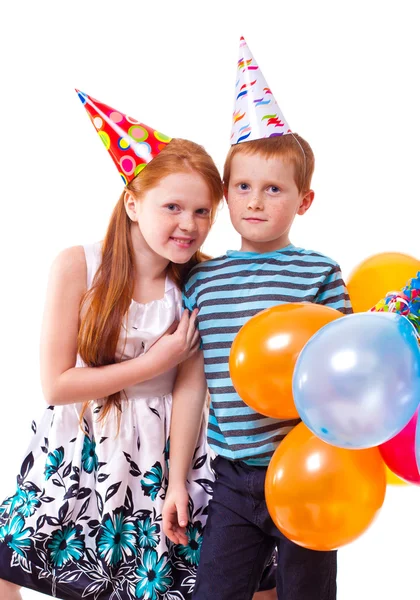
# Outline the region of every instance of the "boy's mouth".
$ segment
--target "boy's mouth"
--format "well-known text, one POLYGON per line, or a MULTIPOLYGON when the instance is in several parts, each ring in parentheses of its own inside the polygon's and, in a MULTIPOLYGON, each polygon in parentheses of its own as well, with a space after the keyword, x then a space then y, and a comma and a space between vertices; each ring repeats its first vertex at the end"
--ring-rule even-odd
POLYGON ((250 223, 257 223, 266 222, 266 219, 262 219, 255 217, 250 217, 243 219, 250 223))

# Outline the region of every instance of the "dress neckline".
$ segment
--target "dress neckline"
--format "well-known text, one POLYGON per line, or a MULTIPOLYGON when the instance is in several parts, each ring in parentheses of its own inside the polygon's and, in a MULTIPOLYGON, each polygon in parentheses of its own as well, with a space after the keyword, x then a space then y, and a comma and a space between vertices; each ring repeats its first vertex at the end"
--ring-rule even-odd
POLYGON ((140 307, 144 307, 158 303, 164 301, 169 291, 175 287, 176 287, 175 283, 173 282, 169 276, 170 275, 166 275, 165 282, 165 287, 163 296, 160 298, 152 300, 146 303, 139 302, 133 299, 131 301, 131 305, 139 306, 140 307))

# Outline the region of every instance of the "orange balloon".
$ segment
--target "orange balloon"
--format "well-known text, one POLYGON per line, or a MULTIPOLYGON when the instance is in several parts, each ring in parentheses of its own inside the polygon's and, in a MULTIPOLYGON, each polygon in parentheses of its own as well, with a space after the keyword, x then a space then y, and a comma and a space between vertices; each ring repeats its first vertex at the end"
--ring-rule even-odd
POLYGON ((391 485, 404 486, 409 484, 394 473, 385 465, 386 471, 386 476, 387 484, 391 485))
POLYGON ((362 312, 370 310, 373 307, 389 292, 401 290, 411 278, 415 277, 420 268, 420 261, 408 255, 401 253, 394 253, 389 252, 375 255, 365 260, 353 270, 348 279, 347 286, 354 312, 362 312))
POLYGON ((385 467, 378 449, 351 450, 339 448, 325 443, 309 431, 304 424, 302 422, 289 433, 273 455, 266 475, 265 490, 268 509, 275 524, 284 535, 297 544, 310 549, 326 551, 336 549, 356 539, 369 527, 383 504, 386 487, 385 467))
POLYGON ((326 324, 342 316, 339 311, 322 305, 310 303, 287 303, 267 309, 251 318, 239 331, 231 347, 229 365, 231 378, 236 391, 245 403, 261 414, 280 419, 293 419, 299 416, 295 408, 292 391, 292 380, 294 368, 299 354, 304 346, 313 335, 326 324))

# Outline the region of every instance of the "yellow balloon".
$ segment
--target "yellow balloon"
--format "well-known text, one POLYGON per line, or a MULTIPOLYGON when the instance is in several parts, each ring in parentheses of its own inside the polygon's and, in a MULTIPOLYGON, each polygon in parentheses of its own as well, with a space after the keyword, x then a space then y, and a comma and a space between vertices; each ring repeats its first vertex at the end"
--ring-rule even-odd
POLYGON ((386 476, 387 484, 389 485, 404 486, 409 484, 403 480, 394 473, 385 465, 386 471, 386 476))
POLYGON ((352 271, 347 281, 347 285, 354 312, 364 312, 369 310, 377 304, 388 292, 399 291, 406 285, 411 278, 415 277, 420 268, 420 260, 405 254, 388 252, 375 255, 365 260, 352 271))

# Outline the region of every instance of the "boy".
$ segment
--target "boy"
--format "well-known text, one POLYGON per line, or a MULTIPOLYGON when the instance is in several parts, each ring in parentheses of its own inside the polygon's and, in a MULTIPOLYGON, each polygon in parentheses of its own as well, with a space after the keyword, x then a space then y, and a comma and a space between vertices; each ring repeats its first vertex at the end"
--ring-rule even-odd
POLYGON ((236 109, 234 114, 233 145, 226 159, 224 171, 225 193, 232 223, 241 236, 241 249, 201 264, 193 270, 185 287, 184 299, 187 309, 199 308, 198 323, 202 340, 202 352, 182 365, 175 390, 171 432, 171 473, 164 513, 164 531, 174 542, 188 543, 185 534, 188 497, 185 490, 187 469, 195 443, 207 384, 211 395, 208 440, 217 455, 213 463, 216 479, 203 541, 196 585, 193 598, 197 600, 248 600, 256 590, 264 567, 276 546, 278 550, 277 593, 282 600, 336 600, 336 552, 312 551, 293 544, 279 532, 269 516, 264 496, 264 483, 267 466, 276 447, 299 420, 280 421, 258 414, 245 404, 236 393, 229 375, 229 354, 232 341, 242 325, 261 310, 285 302, 317 302, 347 313, 352 311, 338 264, 321 254, 295 247, 289 240, 289 232, 297 214, 303 215, 311 206, 315 194, 310 187, 315 157, 308 143, 299 136, 292 134, 250 52, 242 38, 236 109), (204 366, 207 383, 200 375, 204 366))

